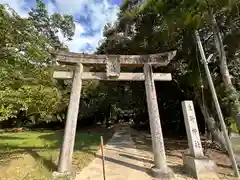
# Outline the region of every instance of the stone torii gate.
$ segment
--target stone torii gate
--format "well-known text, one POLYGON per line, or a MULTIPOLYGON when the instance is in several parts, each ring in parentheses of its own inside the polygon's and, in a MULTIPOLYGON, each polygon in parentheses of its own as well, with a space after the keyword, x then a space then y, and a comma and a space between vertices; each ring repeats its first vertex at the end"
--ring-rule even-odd
POLYGON ((147 102, 151 133, 154 158, 154 166, 152 170, 154 176, 171 178, 173 175, 172 171, 167 167, 164 143, 163 138, 160 120, 158 105, 154 81, 172 81, 171 73, 153 73, 152 65, 161 66, 166 66, 172 59, 175 55, 177 51, 163 53, 146 55, 95 55, 75 53, 55 53, 57 62, 61 64, 75 66, 74 71, 55 71, 53 75, 55 79, 72 79, 72 86, 66 121, 64 136, 58 164, 58 171, 53 174, 56 176, 69 176, 70 172, 71 172, 72 160, 78 115, 80 98, 82 86, 82 80, 101 80, 124 81, 145 81, 145 85, 147 102), (106 65, 106 72, 83 72, 83 65, 106 65), (143 66, 143 73, 121 73, 120 71, 121 66, 143 66))

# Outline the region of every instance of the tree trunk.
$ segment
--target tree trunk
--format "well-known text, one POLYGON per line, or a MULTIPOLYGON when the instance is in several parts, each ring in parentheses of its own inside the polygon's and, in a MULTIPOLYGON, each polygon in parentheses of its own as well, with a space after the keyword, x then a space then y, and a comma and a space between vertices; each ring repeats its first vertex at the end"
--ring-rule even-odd
POLYGON ((235 117, 238 128, 239 130, 240 128, 240 105, 236 89, 235 88, 232 83, 230 74, 228 69, 227 62, 226 54, 225 52, 223 43, 219 28, 214 15, 212 17, 212 27, 214 35, 215 44, 217 51, 219 55, 220 62, 219 66, 221 75, 222 75, 222 79, 224 83, 225 87, 227 91, 227 95, 230 99, 230 96, 233 103, 233 106, 232 111, 235 117))
POLYGON ((197 97, 197 99, 198 103, 200 107, 200 109, 204 117, 205 122, 207 126, 208 130, 211 134, 213 140, 219 143, 220 143, 221 147, 225 149, 226 151, 227 147, 226 146, 224 137, 222 133, 216 125, 216 123, 214 119, 209 113, 209 112, 205 103, 203 105, 197 97))

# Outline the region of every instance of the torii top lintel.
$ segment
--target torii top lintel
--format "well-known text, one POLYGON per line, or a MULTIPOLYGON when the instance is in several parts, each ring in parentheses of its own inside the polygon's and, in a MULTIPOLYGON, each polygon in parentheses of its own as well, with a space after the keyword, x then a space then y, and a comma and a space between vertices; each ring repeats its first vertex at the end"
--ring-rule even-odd
POLYGON ((170 51, 170 52, 142 55, 104 55, 88 54, 82 53, 62 52, 54 53, 56 57, 56 59, 59 63, 68 64, 82 63, 83 64, 107 64, 108 60, 111 59, 118 59, 120 64, 127 65, 142 65, 146 63, 152 64, 155 65, 165 66, 173 59, 176 54, 176 51, 170 51))

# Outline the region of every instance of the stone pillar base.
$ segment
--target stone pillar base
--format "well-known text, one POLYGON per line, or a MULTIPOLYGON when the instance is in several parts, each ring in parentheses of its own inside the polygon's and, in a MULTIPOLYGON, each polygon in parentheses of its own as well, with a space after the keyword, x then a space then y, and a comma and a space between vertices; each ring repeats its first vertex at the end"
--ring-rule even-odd
POLYGON ((185 171, 190 175, 197 179, 203 179, 210 178, 215 180, 219 180, 219 178, 216 173, 217 169, 217 167, 214 161, 211 160, 204 156, 199 158, 195 157, 194 157, 191 155, 185 154, 183 157, 183 162, 185 171))
POLYGON ((72 172, 60 172, 54 171, 52 175, 53 179, 54 180, 74 180, 76 176, 76 174, 72 172))
POLYGON ((175 179, 175 175, 171 169, 167 167, 160 169, 159 169, 154 166, 154 167, 151 168, 152 172, 152 176, 161 180, 171 180, 175 179))

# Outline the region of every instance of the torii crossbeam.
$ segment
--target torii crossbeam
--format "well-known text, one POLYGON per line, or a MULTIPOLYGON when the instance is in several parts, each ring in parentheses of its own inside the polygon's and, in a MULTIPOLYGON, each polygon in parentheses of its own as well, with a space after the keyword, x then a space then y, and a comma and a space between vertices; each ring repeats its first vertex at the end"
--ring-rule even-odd
POLYGON ((79 63, 84 64, 107 64, 107 60, 110 59, 118 59, 120 64, 123 65, 136 65, 148 63, 154 65, 165 66, 169 64, 169 63, 176 54, 176 51, 172 51, 170 52, 153 54, 141 55, 97 55, 93 54, 75 53, 70 52, 68 53, 63 52, 57 53, 55 55, 58 62, 65 64, 79 63))
POLYGON ((154 81, 172 81, 171 73, 153 73, 152 69, 152 65, 162 66, 166 66, 172 59, 176 55, 176 51, 163 53, 146 55, 98 55, 74 53, 56 53, 56 59, 58 63, 66 65, 74 65, 75 69, 72 71, 54 71, 53 77, 57 79, 73 79, 70 99, 68 109, 64 135, 58 166, 58 172, 55 172, 55 175, 69 174, 71 172, 72 158, 77 122, 79 108, 79 104, 82 86, 82 80, 90 80, 94 79, 99 80, 124 81, 144 81, 145 83, 146 94, 150 124, 154 157, 154 167, 152 168, 154 176, 163 177, 172 177, 173 173, 167 167, 165 151, 161 126, 158 105, 154 81), (99 65, 101 64, 106 66, 106 72, 83 72, 83 66, 84 64, 99 65), (120 73, 120 66, 143 66, 143 73, 120 73))

